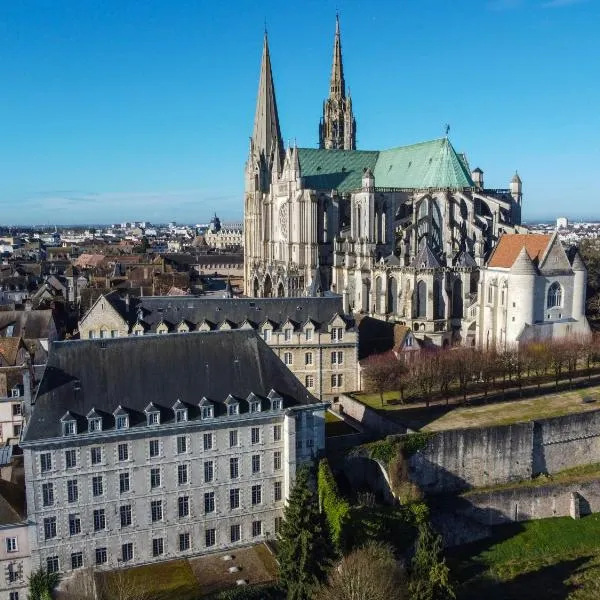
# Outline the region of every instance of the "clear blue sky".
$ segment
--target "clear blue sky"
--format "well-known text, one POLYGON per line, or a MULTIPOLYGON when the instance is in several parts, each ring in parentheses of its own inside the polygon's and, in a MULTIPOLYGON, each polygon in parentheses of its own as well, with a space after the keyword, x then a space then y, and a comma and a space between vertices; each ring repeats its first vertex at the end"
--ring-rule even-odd
POLYGON ((447 122, 455 149, 466 152, 472 166, 484 169, 487 186, 506 187, 516 168, 524 179, 524 219, 563 215, 600 218, 600 46, 598 42, 600 0, 393 0, 376 2, 309 0, 299 2, 168 0, 2 0, 0 4, 0 223, 81 223, 131 220, 199 222, 216 212, 225 220, 241 219, 243 207, 243 170, 254 113, 264 22, 266 17, 283 135, 303 146, 315 146, 323 98, 327 94, 336 7, 340 12, 346 81, 352 90, 360 149, 386 148, 440 137, 447 122))

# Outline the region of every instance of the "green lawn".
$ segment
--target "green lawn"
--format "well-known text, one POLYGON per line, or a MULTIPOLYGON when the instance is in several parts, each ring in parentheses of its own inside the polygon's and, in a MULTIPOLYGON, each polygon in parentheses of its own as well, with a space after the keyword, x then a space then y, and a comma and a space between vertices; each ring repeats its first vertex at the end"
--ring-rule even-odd
POLYGON ((448 553, 449 563, 458 582, 458 600, 472 600, 484 598, 488 600, 538 599, 551 600, 597 600, 600 596, 600 513, 577 520, 567 517, 541 520, 496 527, 494 537, 484 542, 468 545, 448 553))
POLYGON ((325 416, 325 431, 326 437, 334 437, 358 433, 353 427, 349 425, 342 419, 330 411, 326 411, 325 416))

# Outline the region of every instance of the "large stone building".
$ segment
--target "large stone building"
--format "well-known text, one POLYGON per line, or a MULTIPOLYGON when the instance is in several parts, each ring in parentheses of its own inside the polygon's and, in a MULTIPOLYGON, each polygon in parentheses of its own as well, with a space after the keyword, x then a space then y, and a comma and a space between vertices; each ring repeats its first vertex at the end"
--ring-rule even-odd
POLYGON ((590 328, 585 315, 585 300, 587 277, 586 267, 576 251, 570 261, 556 233, 549 235, 523 234, 503 235, 481 272, 477 300, 470 306, 466 317, 468 342, 485 348, 494 347, 504 347, 539 340, 589 334, 590 328))
POLYGON ((254 329, 308 389, 319 398, 330 399, 344 392, 361 389, 358 359, 358 331, 354 319, 344 315, 341 298, 336 296, 258 299, 240 298, 164 297, 122 297, 115 291, 99 298, 78 324, 81 339, 110 338, 132 335, 179 333, 194 331, 215 331, 237 329, 254 329))
POLYGON ((253 331, 220 332, 59 342, 54 345, 23 436, 28 515, 32 524, 30 537, 32 564, 63 573, 90 566, 101 569, 183 557, 240 546, 261 540, 276 532, 297 465, 317 457, 324 448, 324 412, 327 405, 317 402, 253 331))
POLYGON ((464 308, 477 288, 478 271, 503 233, 517 231, 521 221, 522 181, 516 173, 507 189, 486 189, 481 169, 471 169, 465 155, 455 151, 448 137, 381 151, 356 150, 356 124, 351 101, 345 87, 339 27, 336 22, 333 64, 329 91, 319 129, 319 148, 284 147, 278 115, 268 42, 265 36, 254 125, 245 172, 245 294, 256 297, 303 295, 318 277, 325 287, 343 295, 346 309, 404 322, 418 334, 440 344, 464 339, 464 308))

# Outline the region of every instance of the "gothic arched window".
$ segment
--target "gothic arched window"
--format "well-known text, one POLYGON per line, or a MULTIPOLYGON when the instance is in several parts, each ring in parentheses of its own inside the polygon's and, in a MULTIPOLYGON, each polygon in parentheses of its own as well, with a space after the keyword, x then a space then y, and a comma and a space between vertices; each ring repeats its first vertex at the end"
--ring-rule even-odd
POLYGON ((416 303, 417 304, 416 317, 425 318, 427 314, 427 285, 425 281, 422 280, 418 282, 416 290, 417 294, 416 303))
POLYGON ((551 308, 558 307, 562 306, 562 287, 558 282, 554 282, 550 287, 547 294, 547 308, 551 308))

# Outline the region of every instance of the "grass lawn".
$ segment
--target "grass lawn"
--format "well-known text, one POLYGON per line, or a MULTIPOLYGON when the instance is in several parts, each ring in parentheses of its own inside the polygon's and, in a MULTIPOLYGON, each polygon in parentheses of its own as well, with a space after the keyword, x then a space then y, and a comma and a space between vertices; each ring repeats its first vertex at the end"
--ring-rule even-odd
MULTIPOLYGON (((384 411, 385 415, 415 430, 432 431, 469 427, 504 425, 537 419, 561 416, 566 414, 596 410, 600 409, 600 385, 588 388, 547 394, 522 400, 511 400, 478 404, 474 406, 457 407, 453 405, 434 404, 429 407, 386 403, 384 411)), ((381 412, 381 402, 378 394, 359 394, 356 398, 381 412)), ((397 392, 384 395, 386 401, 397 398, 397 392)))
POLYGON ((454 575, 458 580, 458 600, 472 600, 484 598, 488 600, 538 599, 551 600, 597 600, 600 596, 600 513, 577 520, 567 517, 541 520, 496 527, 493 538, 465 546, 448 553, 448 559, 454 575))
POLYGON ((325 433, 326 437, 334 437, 358 433, 353 427, 349 425, 342 419, 330 411, 326 411, 325 416, 325 433))

